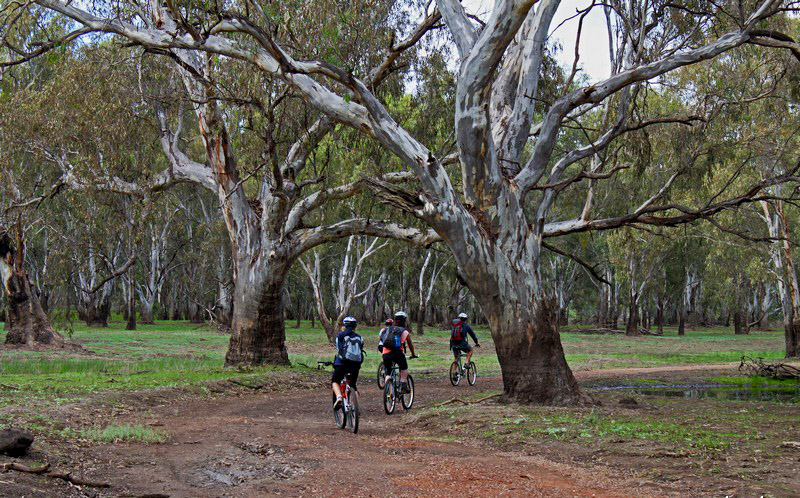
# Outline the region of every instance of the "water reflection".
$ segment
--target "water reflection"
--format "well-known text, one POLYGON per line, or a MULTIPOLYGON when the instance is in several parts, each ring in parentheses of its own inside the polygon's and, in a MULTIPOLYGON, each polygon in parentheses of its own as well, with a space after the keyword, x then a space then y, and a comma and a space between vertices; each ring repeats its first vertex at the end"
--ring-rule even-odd
POLYGON ((714 399, 736 401, 757 401, 791 403, 800 403, 800 385, 794 386, 730 386, 718 384, 686 384, 684 385, 674 385, 598 386, 591 389, 602 391, 622 391, 644 395, 648 395, 678 398, 703 399, 714 399))

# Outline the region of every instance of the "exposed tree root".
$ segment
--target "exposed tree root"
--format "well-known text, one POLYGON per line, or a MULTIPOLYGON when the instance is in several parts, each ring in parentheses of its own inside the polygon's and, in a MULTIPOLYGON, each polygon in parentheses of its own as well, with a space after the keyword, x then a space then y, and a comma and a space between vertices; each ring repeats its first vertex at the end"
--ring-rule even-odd
POLYGON ((800 368, 795 367, 784 363, 778 362, 768 364, 764 362, 762 358, 752 358, 747 356, 743 356, 740 363, 739 371, 750 376, 758 376, 771 378, 779 380, 794 379, 800 379, 800 368))
POLYGON ((60 472, 50 471, 50 464, 45 464, 40 466, 32 467, 27 466, 14 462, 0 464, 0 469, 5 471, 12 470, 25 473, 39 474, 48 477, 61 479, 78 486, 86 486, 100 488, 108 488, 112 486, 107 483, 98 482, 86 480, 78 477, 73 476, 71 472, 60 472))

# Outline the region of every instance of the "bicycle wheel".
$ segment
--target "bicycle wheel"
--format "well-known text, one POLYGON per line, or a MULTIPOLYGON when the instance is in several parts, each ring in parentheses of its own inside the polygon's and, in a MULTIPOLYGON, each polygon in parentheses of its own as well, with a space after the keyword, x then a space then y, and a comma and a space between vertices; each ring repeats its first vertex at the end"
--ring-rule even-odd
POLYGON ((475 385, 477 378, 477 371, 476 366, 474 362, 470 361, 467 367, 468 368, 467 375, 467 379, 470 386, 475 385))
POLYGON ((401 401, 403 408, 407 410, 411 408, 413 404, 415 392, 414 387, 413 377, 409 373, 407 380, 407 384, 410 392, 401 395, 401 401))
POLYGON ((385 382, 386 372, 385 365, 382 363, 380 363, 377 372, 377 384, 379 388, 379 389, 383 390, 385 386, 385 382))
POLYGON ((392 414, 395 408, 396 401, 396 397, 395 388, 394 382, 388 382, 385 384, 383 400, 384 408, 386 414, 392 414))
MULTIPOLYGON (((337 427, 341 429, 345 428, 346 420, 346 415, 342 405, 341 407, 333 409, 333 413, 335 422, 337 427)), ((335 408, 336 401, 336 395, 332 393, 332 403, 335 408)))
POLYGON ((359 422, 359 417, 360 415, 358 403, 358 397, 357 392, 353 391, 350 398, 351 402, 349 406, 349 411, 347 419, 347 423, 350 431, 354 434, 358 432, 359 422))
POLYGON ((452 385, 457 387, 460 382, 461 378, 460 372, 460 368, 457 362, 453 361, 450 368, 450 380, 452 385))

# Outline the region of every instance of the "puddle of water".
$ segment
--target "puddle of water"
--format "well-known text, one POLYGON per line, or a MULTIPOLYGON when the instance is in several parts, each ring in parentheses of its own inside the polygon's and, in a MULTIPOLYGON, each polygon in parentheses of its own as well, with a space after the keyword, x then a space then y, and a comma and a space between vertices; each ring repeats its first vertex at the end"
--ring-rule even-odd
POLYGON ((800 403, 800 387, 767 386, 763 387, 727 386, 718 384, 685 384, 687 385, 605 386, 595 387, 594 390, 607 391, 622 391, 636 394, 678 398, 701 399, 714 399, 734 401, 757 401, 791 403, 800 403))

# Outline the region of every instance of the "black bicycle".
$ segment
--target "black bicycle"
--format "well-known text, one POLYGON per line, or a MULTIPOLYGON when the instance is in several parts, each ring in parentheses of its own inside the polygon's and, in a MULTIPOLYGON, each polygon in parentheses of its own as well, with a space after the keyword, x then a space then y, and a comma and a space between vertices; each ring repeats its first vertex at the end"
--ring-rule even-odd
POLYGON ((457 386, 462 378, 466 377, 468 381, 469 385, 475 385, 477 378, 477 369, 474 362, 471 361, 465 364, 462 364, 462 360, 466 355, 463 351, 459 351, 457 359, 452 362, 450 369, 450 380, 453 386, 457 386))
MULTIPOLYGON (((399 366, 395 363, 392 368, 390 375, 390 382, 386 382, 384 388, 384 409, 386 414, 392 414, 395 409, 398 398, 406 411, 411 408, 413 404, 415 392, 412 374, 408 374, 407 379, 408 392, 402 392, 402 385, 400 375, 399 366)), ((417 358, 413 356, 408 359, 417 358)))
MULTIPOLYGON (((356 390, 351 388, 351 374, 348 373, 340 383, 340 387, 342 395, 342 401, 341 405, 337 407, 336 402, 336 395, 332 393, 333 416, 337 427, 343 430, 346 425, 353 434, 357 433, 359 425, 359 420, 360 412, 358 404, 358 395, 356 390)), ((318 366, 332 366, 334 362, 326 361, 318 361, 318 366)))

